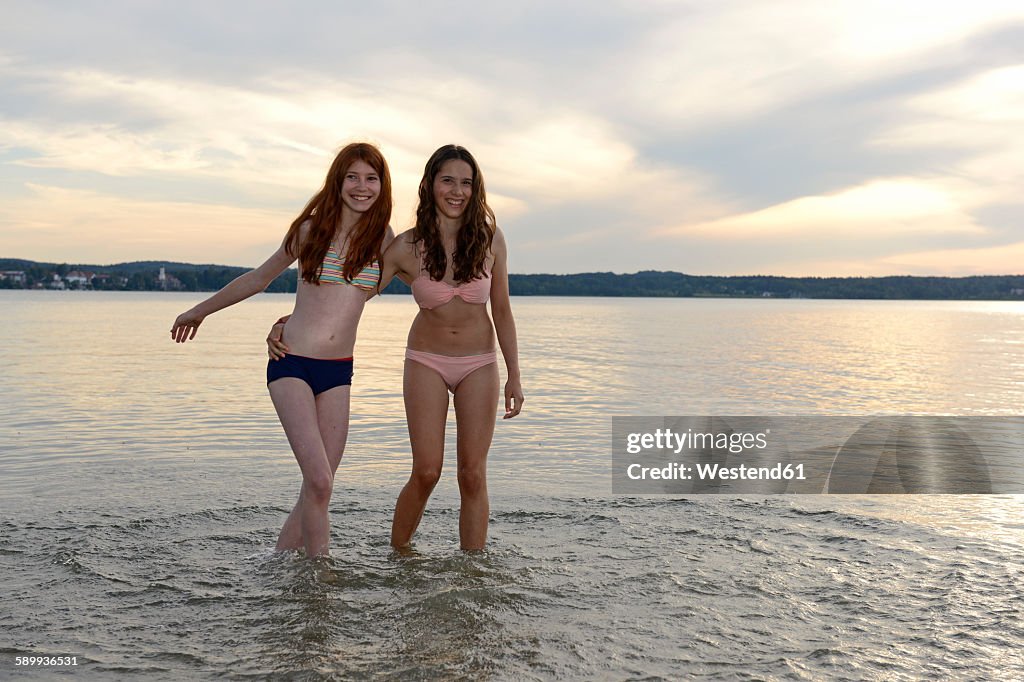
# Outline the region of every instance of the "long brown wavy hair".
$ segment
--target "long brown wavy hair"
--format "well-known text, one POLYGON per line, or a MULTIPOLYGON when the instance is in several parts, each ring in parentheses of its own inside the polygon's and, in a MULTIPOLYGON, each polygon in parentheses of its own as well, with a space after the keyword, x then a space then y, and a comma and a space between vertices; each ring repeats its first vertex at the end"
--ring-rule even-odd
POLYGON ((454 159, 466 162, 472 168, 472 194, 464 214, 462 224, 457 235, 456 248, 453 258, 453 271, 455 282, 466 282, 482 276, 497 226, 494 213, 487 204, 483 178, 477 162, 467 149, 454 145, 445 145, 436 150, 427 161, 418 192, 419 201, 417 209, 413 237, 423 255, 424 267, 434 281, 443 280, 448 262, 439 227, 438 212, 433 191, 434 181, 442 166, 446 161, 454 159))
POLYGON ((381 244, 390 220, 393 205, 390 173, 386 162, 380 151, 372 144, 361 142, 347 145, 338 153, 327 174, 323 188, 312 197, 302 212, 293 222, 285 238, 285 247, 288 254, 298 258, 303 279, 310 283, 319 284, 323 260, 339 228, 343 209, 342 188, 346 173, 355 161, 363 161, 373 168, 380 178, 380 191, 374 203, 360 218, 349 237, 342 274, 348 282, 374 260, 381 261, 381 244), (311 223, 307 238, 301 242, 300 227, 308 219, 311 223))

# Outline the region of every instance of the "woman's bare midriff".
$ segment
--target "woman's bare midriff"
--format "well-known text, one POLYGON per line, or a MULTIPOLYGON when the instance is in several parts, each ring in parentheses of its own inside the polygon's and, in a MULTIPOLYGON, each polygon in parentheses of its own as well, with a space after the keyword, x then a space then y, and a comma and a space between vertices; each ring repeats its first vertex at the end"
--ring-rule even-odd
POLYGON ((335 358, 352 357, 358 324, 366 301, 366 293, 355 286, 340 284, 329 284, 315 285, 299 280, 294 312, 285 325, 282 340, 288 347, 291 354, 315 358, 335 358))
POLYGON ((450 302, 432 310, 421 309, 411 326, 407 343, 408 348, 440 355, 455 356, 466 356, 483 354, 495 350, 495 333, 485 305, 466 303, 460 299, 454 297, 450 302))

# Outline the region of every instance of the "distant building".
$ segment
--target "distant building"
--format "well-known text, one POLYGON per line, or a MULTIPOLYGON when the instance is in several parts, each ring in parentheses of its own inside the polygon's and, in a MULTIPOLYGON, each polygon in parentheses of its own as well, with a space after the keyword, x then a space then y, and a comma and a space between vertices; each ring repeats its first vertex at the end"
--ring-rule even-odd
POLYGON ((56 290, 62 290, 66 289, 65 283, 58 274, 54 273, 52 280, 48 283, 48 288, 56 290))
POLYGON ((1019 296, 1024 296, 1024 288, 1014 288, 1010 290, 1010 294, 1012 295, 1019 296))
POLYGON ((93 273, 84 272, 75 270, 64 276, 64 281, 68 287, 81 289, 90 286, 93 277, 93 273))
POLYGON ((184 286, 180 280, 172 275, 166 274, 164 267, 160 267, 158 278, 158 285, 163 290, 180 290, 184 289, 184 286))
POLYGON ((0 274, 0 280, 5 280, 24 285, 26 282, 26 276, 24 271, 2 271, 0 274))

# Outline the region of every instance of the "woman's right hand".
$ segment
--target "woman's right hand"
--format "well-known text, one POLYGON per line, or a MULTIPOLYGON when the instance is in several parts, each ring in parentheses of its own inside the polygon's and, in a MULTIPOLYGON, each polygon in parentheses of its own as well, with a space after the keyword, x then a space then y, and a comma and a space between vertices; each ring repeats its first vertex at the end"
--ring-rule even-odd
POLYGON ((199 327, 206 316, 198 314, 194 307, 177 317, 170 331, 171 338, 177 343, 182 343, 194 338, 199 327))
POLYGON ((282 339, 285 325, 285 321, 277 321, 272 327, 267 337, 268 353, 271 360, 278 360, 282 358, 287 354, 289 349, 282 339))

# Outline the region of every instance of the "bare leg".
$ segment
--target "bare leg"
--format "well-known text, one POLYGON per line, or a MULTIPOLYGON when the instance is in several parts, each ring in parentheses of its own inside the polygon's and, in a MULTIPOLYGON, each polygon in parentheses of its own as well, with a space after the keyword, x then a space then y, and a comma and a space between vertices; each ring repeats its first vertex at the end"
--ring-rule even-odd
MULTIPOLYGON (((284 377, 271 383, 269 387, 271 397, 303 476, 299 514, 303 543, 308 556, 313 557, 327 554, 330 534, 328 515, 328 507, 333 487, 333 469, 321 431, 318 406, 320 396, 315 399, 308 385, 296 378, 284 377)), ((324 432, 336 433, 342 420, 340 416, 332 416, 333 424, 325 424, 324 432)), ((347 425, 347 410, 343 421, 347 425)))
POLYGON ((302 548, 303 544, 301 525, 301 511, 303 502, 302 493, 302 487, 301 484, 298 499, 289 514, 279 534, 276 546, 276 551, 295 550, 302 548))
POLYGON ((459 529, 462 550, 481 550, 486 542, 489 513, 486 473, 487 456, 494 432, 499 391, 499 377, 496 363, 479 368, 462 380, 455 390, 455 402, 457 433, 458 480, 461 498, 459 529))
POLYGON ((397 499, 393 521, 391 543, 394 548, 408 547, 422 517, 427 501, 439 478, 443 464, 445 424, 448 410, 448 390, 443 380, 436 371, 414 361, 406 360, 404 375, 404 399, 413 458, 412 474, 397 499))
MULTIPOLYGON (((351 386, 340 386, 325 392, 315 397, 318 425, 333 477, 340 463, 347 439, 349 425, 351 386)), ((302 486, 300 490, 299 498, 282 527, 276 546, 276 551, 293 550, 303 548, 305 544, 302 533, 301 517, 303 506, 302 486)))

